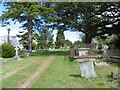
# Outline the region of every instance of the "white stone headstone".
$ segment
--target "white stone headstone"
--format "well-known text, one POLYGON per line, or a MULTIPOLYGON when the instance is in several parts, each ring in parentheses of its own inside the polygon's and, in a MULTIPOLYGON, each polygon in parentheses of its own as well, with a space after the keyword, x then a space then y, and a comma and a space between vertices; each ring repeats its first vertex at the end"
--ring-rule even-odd
POLYGON ((80 63, 81 76, 83 77, 87 77, 85 78, 90 77, 97 77, 97 75, 94 68, 94 63, 93 65, 94 58, 93 60, 91 59, 89 60, 85 60, 81 62, 80 63))

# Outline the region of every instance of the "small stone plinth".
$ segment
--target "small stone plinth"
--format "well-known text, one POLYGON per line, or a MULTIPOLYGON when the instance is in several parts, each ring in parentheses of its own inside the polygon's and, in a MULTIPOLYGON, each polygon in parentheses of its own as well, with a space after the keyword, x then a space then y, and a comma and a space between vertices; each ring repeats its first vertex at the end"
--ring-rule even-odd
POLYGON ((88 59, 83 58, 85 59, 80 60, 80 64, 81 76, 86 78, 91 77, 97 77, 97 75, 95 71, 93 62, 95 59, 90 58, 92 59, 86 58, 88 59))
POLYGON ((21 60, 21 59, 17 54, 15 57, 14 55, 14 60, 21 60))

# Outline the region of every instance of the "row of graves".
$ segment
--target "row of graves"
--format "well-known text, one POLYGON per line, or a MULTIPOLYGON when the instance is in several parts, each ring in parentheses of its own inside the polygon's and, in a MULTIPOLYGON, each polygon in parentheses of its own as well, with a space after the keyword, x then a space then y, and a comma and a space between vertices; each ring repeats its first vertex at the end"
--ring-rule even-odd
MULTIPOLYGON (((73 45, 70 47, 70 58, 72 58, 72 60, 79 62, 80 65, 81 77, 86 77, 84 78, 93 77, 97 77, 97 74, 94 67, 97 66, 109 66, 109 64, 105 62, 97 63, 96 61, 98 60, 99 56, 91 55, 89 54, 90 48, 79 48, 73 45)), ((111 72, 112 77, 113 76, 115 76, 119 75, 120 77, 119 73, 120 74, 119 72, 111 72)))

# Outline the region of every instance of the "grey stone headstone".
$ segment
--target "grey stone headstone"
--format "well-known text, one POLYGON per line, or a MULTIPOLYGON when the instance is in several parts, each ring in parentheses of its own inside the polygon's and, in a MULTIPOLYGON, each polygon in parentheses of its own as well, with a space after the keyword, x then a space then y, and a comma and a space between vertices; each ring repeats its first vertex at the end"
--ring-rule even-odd
POLYGON ((15 57, 14 55, 14 60, 21 60, 21 59, 17 54, 15 57))
POLYGON ((2 59, 4 59, 0 57, 0 64, 2 64, 2 59))
POLYGON ((95 66, 108 66, 110 65, 105 62, 98 63, 94 62, 95 66))
POLYGON ((111 76, 115 78, 116 78, 120 77, 120 72, 111 72, 111 76))
POLYGON ((81 76, 83 77, 87 77, 85 78, 90 77, 97 77, 97 75, 94 69, 94 67, 93 60, 86 60, 80 63, 81 76))
POLYGON ((88 54, 88 52, 90 48, 78 48, 79 57, 80 56, 87 56, 88 54))

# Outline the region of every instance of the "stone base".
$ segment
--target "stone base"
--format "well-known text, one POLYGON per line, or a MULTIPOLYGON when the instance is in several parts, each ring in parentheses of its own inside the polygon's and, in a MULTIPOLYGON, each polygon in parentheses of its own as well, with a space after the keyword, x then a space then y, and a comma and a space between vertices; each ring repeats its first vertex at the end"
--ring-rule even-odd
POLYGON ((21 58, 20 57, 16 55, 15 57, 14 55, 14 60, 21 60, 21 58))

